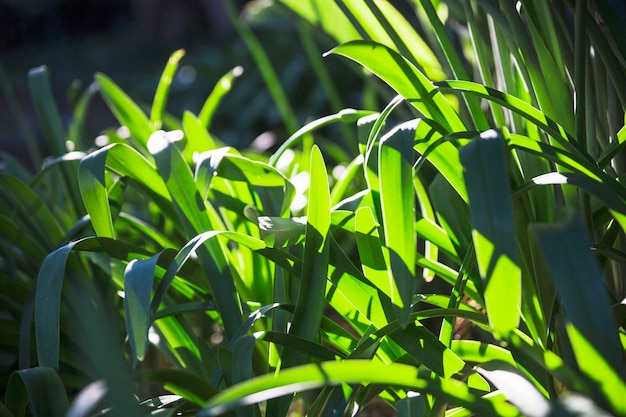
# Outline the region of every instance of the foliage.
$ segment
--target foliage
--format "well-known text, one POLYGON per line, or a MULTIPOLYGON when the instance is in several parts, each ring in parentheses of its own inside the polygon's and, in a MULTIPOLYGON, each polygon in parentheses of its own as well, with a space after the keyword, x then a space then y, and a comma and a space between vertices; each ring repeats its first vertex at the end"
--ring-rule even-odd
POLYGON ((400 416, 523 415, 626 415, 624 232, 626 224, 626 190, 622 184, 626 71, 624 40, 617 35, 626 19, 612 2, 531 2, 412 2, 419 25, 413 25, 387 1, 341 0, 319 9, 318 2, 282 0, 278 7, 310 32, 320 29, 339 43, 325 59, 351 59, 398 93, 381 112, 346 109, 301 127, 271 156, 226 147, 206 130, 225 83, 219 83, 198 116, 187 110, 180 121, 167 124, 164 115, 170 80, 183 54, 176 51, 166 66, 149 112, 139 107, 106 75, 96 74, 96 83, 109 108, 129 133, 126 139, 109 131, 108 144, 81 154, 64 152, 64 133, 41 75, 31 74, 42 121, 59 156, 27 184, 11 175, 2 175, 2 276, 5 323, 2 340, 19 358, 19 368, 8 381, 0 416, 23 416, 28 398, 32 415, 88 415, 104 410, 109 414, 284 415, 306 411, 310 416, 356 415, 375 399, 389 402, 400 416), (340 151, 317 133, 331 123, 342 123, 357 131, 356 142, 340 151), (70 399, 58 394, 54 407, 42 412, 47 393, 68 391, 70 399), (34 326, 36 346, 28 344, 34 326), (165 391, 151 391, 148 382, 165 391))

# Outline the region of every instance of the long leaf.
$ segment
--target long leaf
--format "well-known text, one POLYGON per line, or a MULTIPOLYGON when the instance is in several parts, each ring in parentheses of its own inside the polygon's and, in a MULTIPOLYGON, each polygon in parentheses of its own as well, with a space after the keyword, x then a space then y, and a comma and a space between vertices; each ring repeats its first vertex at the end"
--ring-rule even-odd
POLYGON ((558 225, 537 225, 530 228, 540 246, 566 314, 573 326, 573 330, 569 332, 572 346, 580 367, 587 376, 600 384, 602 390, 614 407, 620 407, 618 398, 622 398, 626 391, 624 364, 621 354, 621 346, 619 342, 608 296, 605 289, 597 263, 588 246, 588 237, 581 219, 570 209, 562 214, 562 223, 558 225), (593 358, 589 358, 589 351, 597 351, 593 358))
POLYGON ((416 285, 415 268, 417 247, 414 228, 415 221, 412 165, 413 167, 413 142, 415 122, 406 122, 393 130, 382 138, 379 151, 379 167, 380 193, 385 247, 389 252, 388 256, 390 264, 388 272, 396 287, 388 290, 392 297, 397 290, 401 299, 392 298, 392 302, 396 307, 396 316, 403 326, 407 326, 410 309, 410 304, 416 285))
POLYGON ((476 396, 470 393, 466 385, 456 380, 432 380, 420 378, 414 366, 396 363, 387 365, 367 360, 347 360, 339 362, 326 362, 306 365, 281 372, 278 376, 270 375, 261 376, 233 387, 212 398, 198 415, 204 417, 220 415, 235 407, 262 401, 267 399, 300 391, 344 383, 392 385, 409 388, 416 391, 440 395, 449 399, 453 403, 465 406, 482 416, 514 416, 518 413, 510 404, 496 403, 476 396))
POLYGON ((514 230, 513 213, 505 163, 504 142, 501 135, 494 131, 488 131, 461 149, 460 154, 465 171, 465 176, 470 202, 470 208, 473 224, 472 234, 480 273, 485 285, 485 300, 490 323, 496 335, 505 336, 517 327, 520 316, 521 294, 521 271, 517 263, 517 251, 514 230))
POLYGON ((69 403, 63 383, 57 373, 53 368, 45 367, 39 367, 20 370, 13 373, 10 378, 8 383, 5 402, 8 410, 12 413, 14 417, 23 417, 27 403, 34 417, 63 417, 69 405, 69 403))

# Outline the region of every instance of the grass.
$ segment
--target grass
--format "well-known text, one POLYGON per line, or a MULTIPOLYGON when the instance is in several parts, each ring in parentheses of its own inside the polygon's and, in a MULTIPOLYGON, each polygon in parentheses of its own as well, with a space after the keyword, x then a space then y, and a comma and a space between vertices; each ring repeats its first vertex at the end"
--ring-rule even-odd
MULTIPOLYGON (((274 9, 298 21, 303 35, 336 40, 324 59, 353 61, 355 77, 376 77, 396 93, 393 99, 380 84, 373 91, 377 101, 387 102, 379 111, 345 109, 309 122, 291 134, 272 155, 231 148, 210 132, 214 107, 225 92, 219 86, 197 114, 187 110, 179 121, 165 113, 170 82, 183 58, 177 51, 168 62, 151 104, 141 107, 107 75, 95 74, 100 93, 120 124, 128 129, 128 139, 109 132, 106 146, 61 155, 28 182, 2 174, 2 283, 7 290, 3 339, 20 363, 6 384, 1 416, 23 415, 28 400, 32 415, 150 414, 243 415, 358 415, 377 399, 392 405, 398 416, 626 415, 623 400, 626 390, 623 265, 626 194, 623 184, 624 103, 620 92, 626 78, 618 12, 602 1, 589 10, 583 2, 520 2, 517 10, 510 2, 413 2, 416 25, 385 1, 341 0, 321 11, 314 2, 284 0, 274 9), (320 129, 338 124, 354 133, 355 143, 337 147, 320 129), (52 408, 44 392, 58 392, 52 408), (603 31, 592 16, 603 18, 603 31), (151 393, 146 382, 161 389, 151 393)), ((47 78, 34 71, 32 84, 51 143, 60 143, 72 130, 56 123, 54 102, 46 98, 47 78)), ((240 21, 260 66, 266 64, 264 48, 240 21)), ((287 97, 268 64, 265 74, 276 101, 287 97)), ((283 106, 286 125, 293 125, 293 112, 283 106)))

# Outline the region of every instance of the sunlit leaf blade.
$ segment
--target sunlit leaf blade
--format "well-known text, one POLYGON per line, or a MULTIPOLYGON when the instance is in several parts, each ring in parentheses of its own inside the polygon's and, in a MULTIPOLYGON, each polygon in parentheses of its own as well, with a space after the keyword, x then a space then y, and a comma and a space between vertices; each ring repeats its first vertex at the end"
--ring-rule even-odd
POLYGON ((520 316, 521 294, 521 271, 517 263, 517 253, 513 215, 507 172, 505 164, 504 142, 501 135, 494 131, 488 131, 461 149, 460 154, 463 165, 470 203, 470 209, 473 225, 473 237, 479 270, 485 286, 484 294, 490 323, 496 335, 505 336, 517 327, 520 316))
POLYGON ((377 225, 370 207, 361 207, 356 213, 355 224, 357 245, 364 275, 371 282, 391 299, 401 300, 393 277, 388 272, 388 260, 385 256, 383 243, 379 236, 377 225))
POLYGON ((509 404, 492 402, 487 399, 480 398, 469 392, 468 387, 460 381, 454 380, 423 379, 418 376, 417 368, 410 365, 394 363, 388 365, 367 360, 347 360, 339 362, 326 362, 306 365, 283 371, 277 375, 264 375, 229 388, 212 398, 198 415, 204 417, 221 415, 232 408, 261 401, 296 392, 344 383, 353 384, 379 384, 405 387, 420 392, 440 395, 449 399, 451 403, 465 406, 482 416, 517 416, 517 410, 509 404))
POLYGON ((171 54, 157 86, 150 116, 150 122, 155 129, 161 128, 162 124, 162 119, 173 78, 178 67, 179 62, 185 54, 185 50, 181 49, 171 54))
POLYGON ((348 123, 353 123, 360 119, 369 115, 376 114, 372 111, 349 109, 344 109, 337 113, 317 119, 307 124, 295 132, 288 138, 287 138, 270 158, 269 163, 270 165, 275 166, 282 155, 289 149, 290 149, 302 141, 304 137, 317 130, 323 127, 337 122, 348 123))
POLYGON ((102 96, 121 125, 126 126, 129 130, 132 137, 145 147, 150 136, 154 130, 152 127, 148 118, 135 102, 130 99, 123 90, 108 77, 100 73, 96 73, 95 78, 99 85, 102 96))
POLYGON ((571 208, 562 212, 562 223, 557 225, 533 225, 531 230, 541 249, 567 316, 574 327, 568 330, 575 355, 582 370, 593 380, 598 381, 606 395, 613 404, 626 393, 624 364, 621 354, 621 348, 609 300, 596 260, 589 248, 586 230, 579 216, 571 208))
POLYGON ((491 361, 477 366, 477 371, 486 378, 507 396, 507 399, 514 405, 525 415, 531 417, 542 417, 549 414, 551 407, 549 402, 525 376, 513 365, 507 362, 495 361, 491 361))
POLYGON ((111 170, 119 175, 127 176, 136 180, 140 184, 145 185, 144 189, 156 194, 155 198, 166 199, 170 198, 165 185, 155 168, 146 158, 130 146, 123 144, 112 144, 91 153, 82 160, 79 169, 79 183, 83 202, 90 216, 96 234, 105 237, 114 237, 115 233, 110 206, 108 199, 108 185, 105 179, 106 170, 111 170))
POLYGON ((108 390, 106 384, 103 380, 96 380, 88 385, 80 391, 73 400, 71 405, 67 411, 65 417, 80 417, 94 413, 98 411, 97 407, 100 406, 108 390))
POLYGON ((416 243, 414 227, 415 221, 412 165, 413 167, 413 139, 415 132, 415 121, 410 121, 400 125, 382 138, 379 151, 379 170, 380 192, 385 247, 388 251, 390 280, 393 280, 395 285, 386 291, 392 295, 392 302, 397 307, 396 315, 402 326, 407 326, 410 309, 410 304, 416 284, 415 270, 416 258, 416 243), (400 294, 400 299, 393 299, 396 291, 400 294))
POLYGON ((416 107, 424 116, 438 126, 444 132, 457 132, 467 130, 456 111, 426 76, 402 56, 386 46, 369 41, 352 41, 332 49, 329 53, 342 55, 355 61, 367 68, 388 84, 399 94, 416 107))
POLYGON ((69 405, 68 398, 62 381, 55 369, 47 367, 36 367, 17 371, 12 374, 9 380, 7 388, 5 401, 7 409, 11 412, 14 417, 23 416, 28 402, 30 410, 35 417, 63 417, 69 405))
POLYGON ((194 161, 194 157, 206 151, 214 150, 219 147, 218 141, 212 136, 202 124, 202 123, 194 114, 189 111, 183 112, 182 127, 186 137, 187 143, 183 152, 186 161, 190 163, 194 161))
POLYGON ((198 118, 200 123, 205 129, 209 129, 212 121, 213 116, 218 106, 223 98, 231 89, 236 78, 242 75, 244 71, 243 67, 237 66, 232 69, 221 77, 216 84, 213 90, 207 98, 201 109, 198 118))
MULTIPOLYGON (((166 184, 180 222, 189 239, 203 232, 222 228, 212 206, 202 198, 189 167, 168 133, 161 131, 157 131, 151 137, 148 143, 148 148, 155 159, 159 173, 166 184)), ((242 313, 238 295, 223 244, 218 240, 210 239, 205 246, 199 246, 196 251, 208 279, 221 315, 227 336, 231 337, 242 322, 242 313)))
POLYGON ((369 0, 343 0, 339 3, 327 3, 322 8, 316 0, 281 0, 281 2, 303 18, 315 26, 320 27, 340 43, 361 39, 374 41, 385 45, 396 50, 420 66, 429 77, 440 80, 443 76, 443 71, 433 52, 412 26, 404 14, 394 7, 394 3, 384 2, 376 2, 369 0))
MULTIPOLYGON (((308 340, 314 340, 322 318, 325 299, 326 282, 328 271, 330 244, 328 237, 331 222, 330 209, 330 194, 326 168, 320 149, 315 145, 311 152, 311 184, 309 190, 308 206, 301 280, 292 323, 289 333, 308 340)), ((287 367, 303 363, 307 358, 293 351, 286 351, 292 354, 285 353, 283 365, 287 367)))

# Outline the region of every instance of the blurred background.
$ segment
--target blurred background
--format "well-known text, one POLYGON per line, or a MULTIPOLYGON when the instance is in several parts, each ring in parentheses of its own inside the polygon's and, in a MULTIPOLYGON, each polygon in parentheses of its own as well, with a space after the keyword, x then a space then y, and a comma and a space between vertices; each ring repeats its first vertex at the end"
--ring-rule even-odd
MULTIPOLYGON (((332 112, 302 47, 294 22, 273 1, 211 0, 0 0, 0 150, 18 156, 27 151, 16 112, 22 112, 29 126, 37 129, 37 123, 28 88, 28 70, 41 65, 48 66, 55 97, 64 119, 69 121, 76 98, 92 83, 94 72, 103 72, 113 79, 129 96, 139 103, 149 106, 162 71, 171 53, 183 47, 186 53, 172 86, 167 111, 178 119, 187 108, 197 114, 206 98, 219 78, 235 66, 243 66, 244 72, 221 105, 210 130, 228 144, 239 147, 248 146, 259 134, 268 133, 278 141, 284 140, 288 135, 246 45, 239 37, 226 11, 224 1, 231 1, 262 43, 281 81, 300 124, 332 112)), ((341 87, 345 106, 359 107, 362 78, 346 68, 345 61, 332 57, 325 61, 336 85, 341 87)), ((91 104, 83 134, 85 150, 99 133, 115 126, 115 121, 100 98, 96 97, 91 104)), ((320 38, 318 44, 319 54, 335 46, 332 41, 320 38)))

